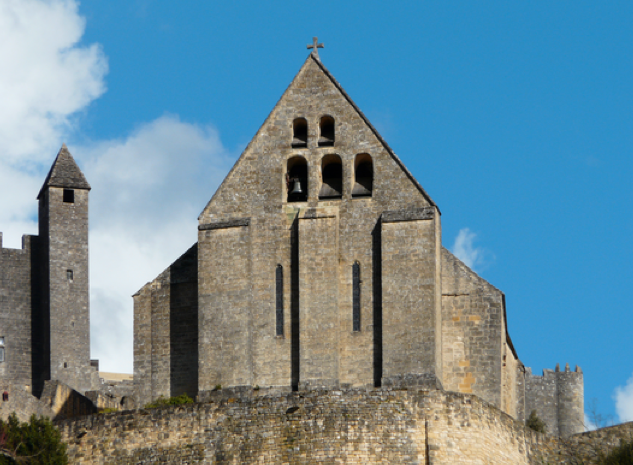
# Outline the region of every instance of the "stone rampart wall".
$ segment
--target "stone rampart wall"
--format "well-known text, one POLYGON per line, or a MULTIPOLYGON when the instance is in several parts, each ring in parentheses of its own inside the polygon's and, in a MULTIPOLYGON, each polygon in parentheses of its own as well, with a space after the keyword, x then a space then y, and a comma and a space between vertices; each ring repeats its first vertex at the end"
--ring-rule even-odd
POLYGON ((588 464, 595 463, 596 458, 606 455, 614 450, 623 441, 629 442, 633 440, 633 422, 629 422, 621 424, 575 435, 567 439, 561 440, 561 450, 563 454, 575 463, 583 463, 588 464))
POLYGON ((491 405, 471 395, 438 391, 352 391, 314 391, 273 396, 258 396, 258 390, 239 398, 226 397, 216 402, 161 409, 127 411, 118 414, 96 415, 56 422, 69 446, 70 462, 76 464, 198 463, 217 464, 263 464, 278 463, 301 464, 325 463, 376 464, 520 464, 563 463, 556 440, 532 431, 491 405))

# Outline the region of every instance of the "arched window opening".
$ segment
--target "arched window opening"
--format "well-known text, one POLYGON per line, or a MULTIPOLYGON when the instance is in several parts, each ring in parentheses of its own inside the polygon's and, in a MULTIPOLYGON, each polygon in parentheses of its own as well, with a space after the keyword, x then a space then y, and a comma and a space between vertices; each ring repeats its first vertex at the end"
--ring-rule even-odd
POLYGON ((319 194, 319 199, 338 198, 342 198, 342 165, 341 158, 337 155, 326 155, 322 160, 322 185, 319 194))
POLYGON ((293 123, 293 134, 292 147, 295 148, 307 147, 308 131, 308 126, 306 118, 296 118, 293 123))
POLYGON ((308 167, 305 158, 298 156, 288 159, 286 179, 288 196, 287 197, 287 202, 294 202, 307 201, 308 195, 308 167))
POLYGON ((284 332, 283 297, 283 267, 277 264, 275 277, 276 295, 276 336, 283 336, 284 332))
POLYGON ((357 261, 353 265, 353 305, 353 313, 352 317, 353 323, 353 331, 357 332, 361 330, 361 301, 360 286, 361 282, 360 269, 360 265, 357 261))
POLYGON ((373 185, 373 164, 370 155, 366 154, 360 154, 356 156, 355 165, 355 180, 352 192, 352 197, 364 197, 372 195, 373 185))
POLYGON ((320 136, 318 142, 318 147, 328 147, 334 145, 335 137, 335 122, 333 117, 327 116, 323 116, 320 121, 320 136))

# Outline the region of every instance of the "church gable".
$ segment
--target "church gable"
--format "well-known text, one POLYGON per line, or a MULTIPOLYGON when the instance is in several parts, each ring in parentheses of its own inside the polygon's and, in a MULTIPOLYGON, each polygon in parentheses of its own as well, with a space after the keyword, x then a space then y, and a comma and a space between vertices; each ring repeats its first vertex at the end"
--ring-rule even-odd
POLYGON ((346 200, 369 197, 380 202, 385 209, 433 206, 433 202, 333 77, 314 55, 310 55, 290 85, 204 210, 199 218, 201 224, 224 219, 256 216, 266 206, 306 202, 311 207, 319 206, 319 202, 339 199, 346 200))

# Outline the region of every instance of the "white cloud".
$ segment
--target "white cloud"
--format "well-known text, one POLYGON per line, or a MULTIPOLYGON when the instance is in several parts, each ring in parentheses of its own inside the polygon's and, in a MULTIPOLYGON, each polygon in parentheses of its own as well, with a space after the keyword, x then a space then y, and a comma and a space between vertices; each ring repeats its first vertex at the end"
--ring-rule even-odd
POLYGON ((628 380, 625 386, 620 386, 616 387, 613 397, 615 401, 616 412, 621 422, 633 421, 633 375, 628 380))
POLYGON ((92 357, 100 359, 100 370, 132 372, 132 330, 133 316, 131 295, 156 276, 197 241, 197 217, 233 163, 233 159, 226 153, 215 130, 210 126, 205 127, 184 123, 174 116, 164 116, 141 127, 126 139, 98 142, 88 147, 69 147, 75 157, 84 161, 84 172, 92 187, 90 202, 91 213, 90 220, 92 357))
POLYGON ((486 266, 491 258, 491 254, 484 248, 474 246, 474 242, 477 236, 477 235, 468 228, 462 228, 459 232, 454 242, 452 249, 453 254, 462 261, 470 268, 475 271, 481 270, 482 268, 486 266))
POLYGON ((598 426, 591 420, 589 416, 585 413, 584 416, 584 421, 585 431, 592 431, 598 429, 598 426))
POLYGON ((77 2, 70 0, 5 0, 0 5, 0 98, 3 107, 0 113, 0 138, 3 142, 3 158, 18 164, 26 154, 31 161, 36 157, 47 159, 51 150, 57 146, 61 134, 72 126, 71 116, 84 108, 105 91, 103 77, 107 71, 107 62, 98 45, 82 47, 77 44, 84 32, 85 20, 77 14, 77 2))
POLYGON ((0 197, 0 229, 4 232, 4 246, 19 247, 22 233, 36 233, 36 205, 35 198, 51 159, 74 128, 74 118, 92 101, 104 92, 105 86, 103 78, 107 70, 107 62, 98 44, 86 47, 77 45, 84 31, 85 21, 78 14, 76 2, 71 0, 3 0, 0 4, 0 197))
MULTIPOLYGON (((83 146, 68 145, 92 186, 90 214, 92 357, 101 359, 101 368, 107 371, 132 372, 132 295, 147 281, 152 279, 197 240, 196 218, 231 165, 214 128, 181 123, 176 116, 164 116, 152 122, 143 124, 130 136, 120 140, 99 141, 83 146)), ((105 91, 106 58, 98 45, 79 46, 85 25, 74 0, 0 0, 0 229, 5 247, 19 247, 22 233, 37 234, 37 195, 55 155, 64 141, 69 142, 89 104, 105 91)))

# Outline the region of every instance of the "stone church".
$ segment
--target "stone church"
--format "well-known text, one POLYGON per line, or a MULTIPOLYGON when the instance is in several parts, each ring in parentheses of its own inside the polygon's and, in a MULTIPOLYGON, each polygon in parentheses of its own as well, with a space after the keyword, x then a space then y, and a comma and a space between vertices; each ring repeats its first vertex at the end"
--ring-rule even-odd
POLYGON ((198 242, 134 296, 134 378, 137 400, 141 405, 160 396, 187 394, 203 399, 207 393, 219 389, 281 391, 325 389, 438 389, 474 394, 521 421, 534 409, 547 422, 550 433, 568 435, 583 430, 583 376, 580 369, 548 370, 536 377, 521 363, 508 332, 504 294, 483 279, 441 245, 441 209, 408 170, 320 60, 316 42, 305 63, 199 216, 198 242))

